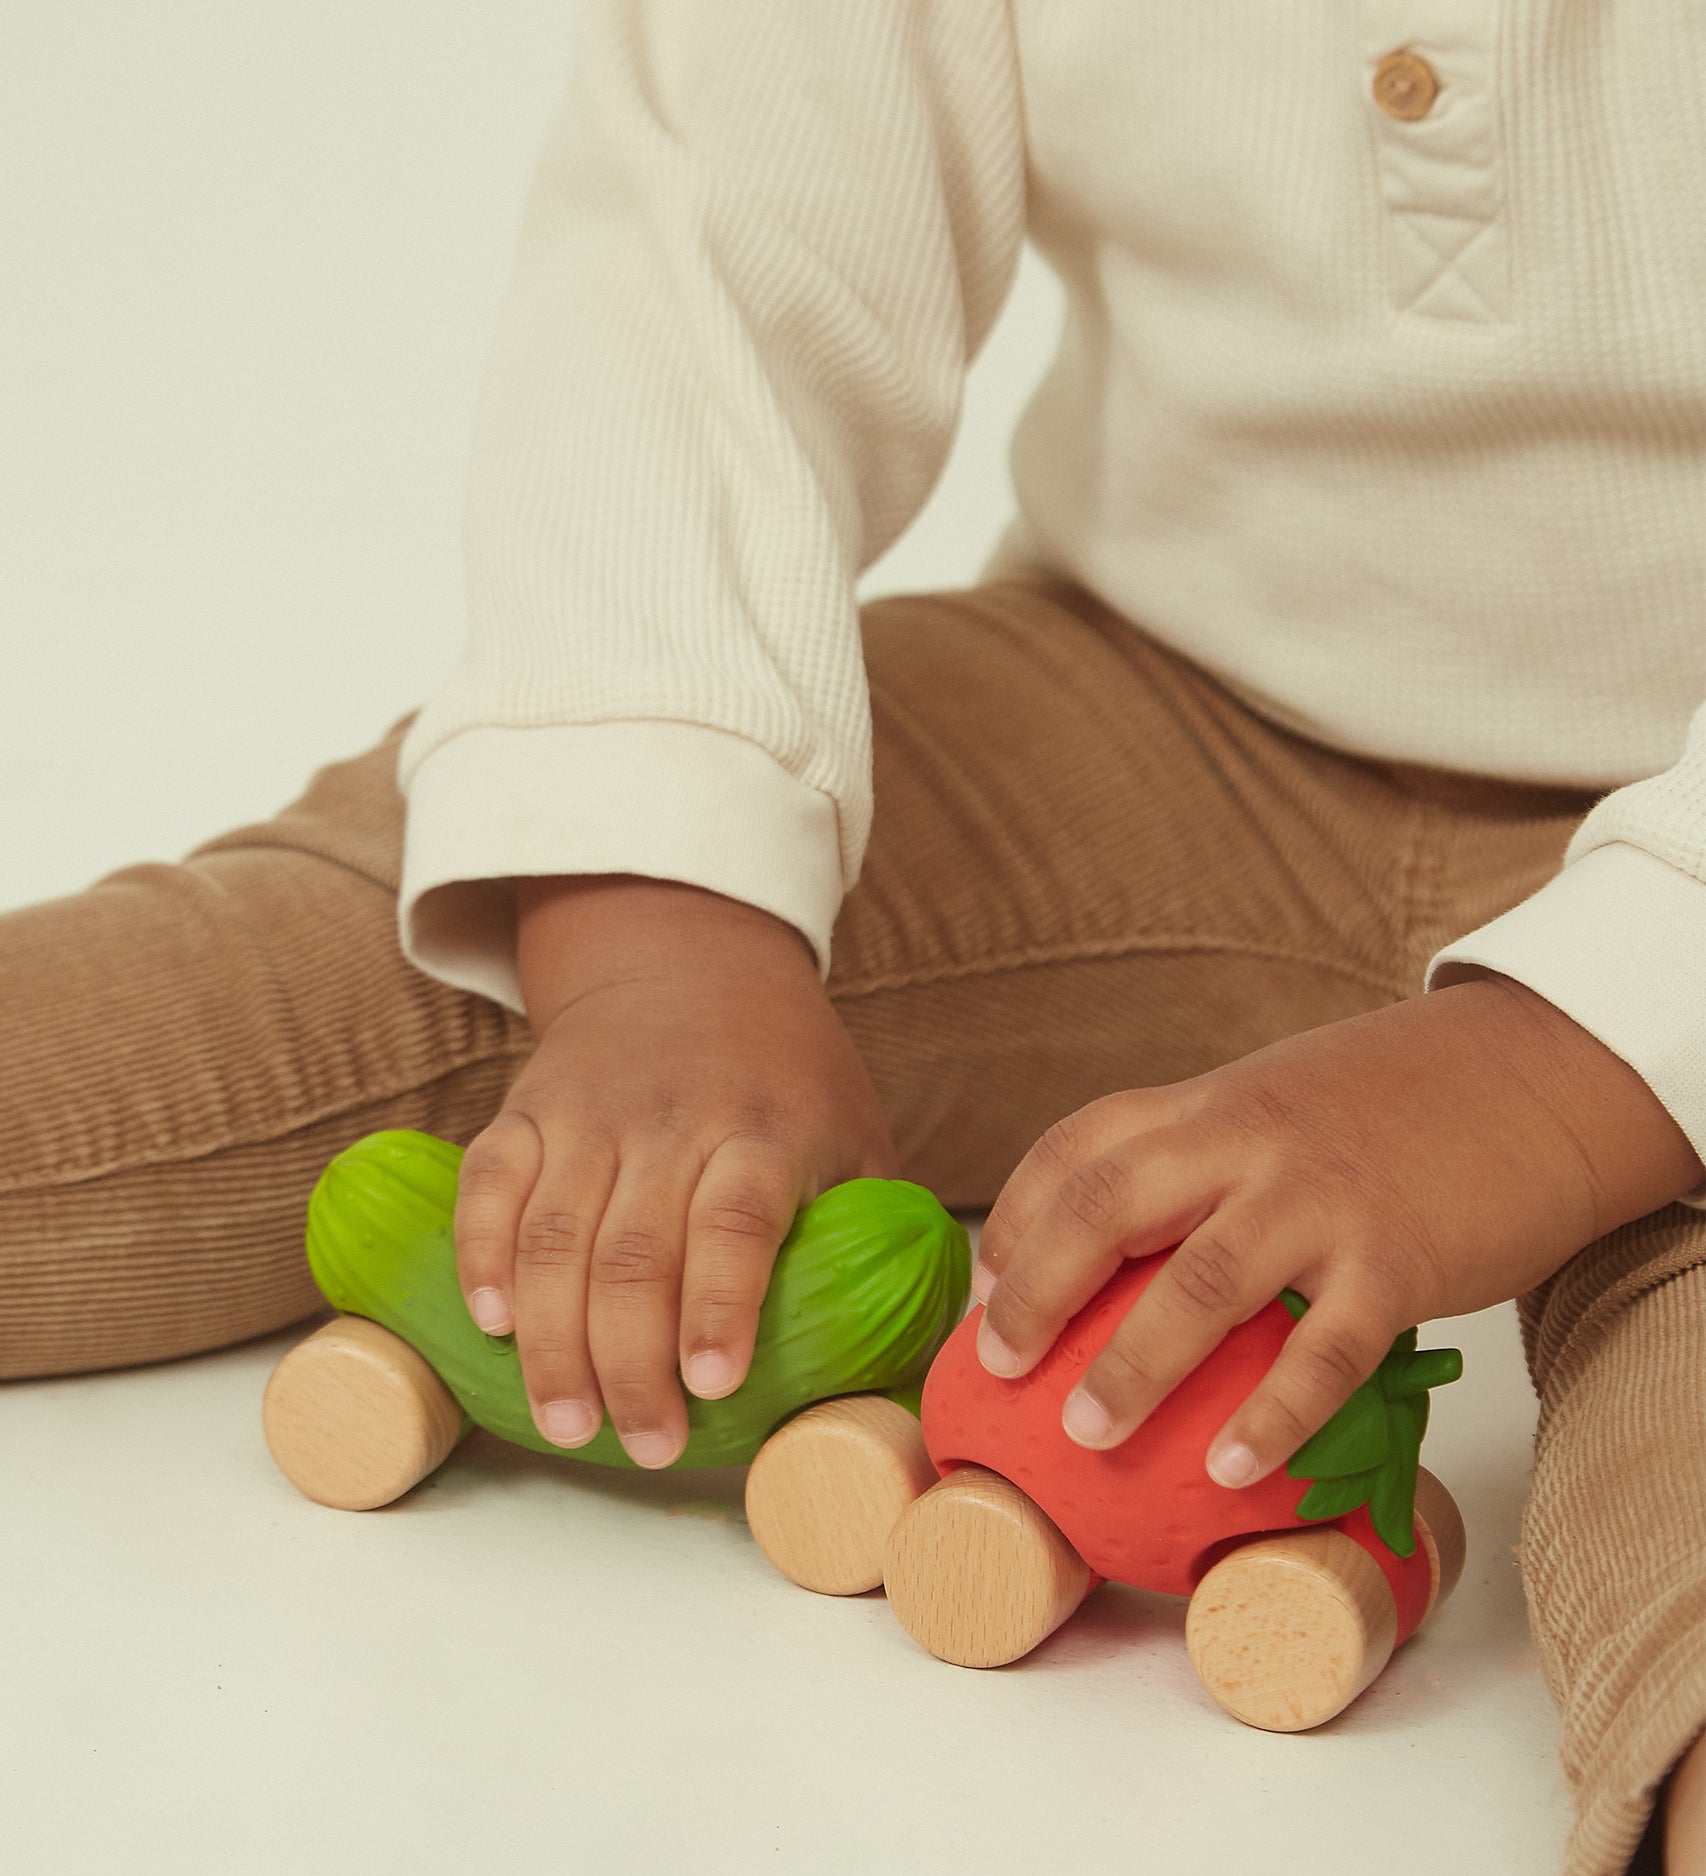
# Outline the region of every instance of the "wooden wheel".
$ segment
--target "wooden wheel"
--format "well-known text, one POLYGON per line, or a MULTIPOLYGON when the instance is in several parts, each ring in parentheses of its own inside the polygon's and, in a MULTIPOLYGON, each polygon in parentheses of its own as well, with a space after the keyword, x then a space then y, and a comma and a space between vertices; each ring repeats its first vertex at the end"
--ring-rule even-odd
POLYGON ((1442 1482, 1424 1467, 1419 1467, 1414 1501, 1418 1539, 1425 1547, 1430 1564, 1431 1586, 1423 1621, 1451 1594, 1462 1574, 1466 1552, 1466 1530, 1456 1503, 1442 1482))
POLYGON ((270 1378, 261 1404, 265 1437, 277 1465, 304 1494, 322 1504, 352 1510, 375 1508, 393 1502, 439 1466, 456 1444, 466 1424, 455 1397, 426 1360, 404 1340, 370 1319, 345 1315, 319 1329, 283 1357, 270 1378))
POLYGON ((894 1612, 908 1632, 937 1658, 971 1667, 996 1667, 1027 1654, 1076 1610, 1092 1586, 1090 1570, 1058 1528, 1015 1484, 985 1468, 969 1465, 956 1469, 916 1500, 896 1523, 887 1547, 883 1580, 894 1612))
POLYGON ((786 1577, 805 1588, 833 1595, 854 1595, 881 1585, 886 1541, 903 1511, 938 1478, 926 1451, 919 1420, 901 1405, 880 1395, 859 1395, 818 1402, 789 1420, 770 1437, 750 1464, 745 1493, 746 1515, 756 1541, 770 1562, 786 1577))
POLYGON ((1326 1527, 1254 1539, 1225 1555, 1199 1581, 1187 1610, 1186 1635, 1191 1661, 1206 1691, 1235 1718, 1265 1730, 1288 1732, 1309 1729, 1334 1717, 1374 1680, 1391 1656, 1396 1632, 1396 1605, 1384 1574, 1367 1551, 1340 1530, 1326 1527))

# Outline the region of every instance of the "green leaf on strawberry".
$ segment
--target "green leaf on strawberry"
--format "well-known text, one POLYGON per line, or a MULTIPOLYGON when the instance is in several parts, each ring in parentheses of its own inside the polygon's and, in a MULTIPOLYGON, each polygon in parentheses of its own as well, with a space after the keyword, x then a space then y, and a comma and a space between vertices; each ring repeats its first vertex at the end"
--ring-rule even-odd
POLYGON ((1345 1401, 1339 1411, 1293 1454, 1291 1477, 1338 1478, 1376 1468, 1388 1458, 1392 1449, 1392 1435, 1386 1400, 1373 1382, 1365 1382, 1345 1401))
MULTIPOLYGON (((1296 1508, 1298 1516, 1311 1522, 1340 1517, 1366 1503, 1375 1532, 1395 1555, 1406 1558, 1414 1552, 1414 1501, 1420 1446, 1428 1419, 1429 1389, 1460 1378, 1462 1355, 1456 1348, 1417 1351, 1418 1330, 1412 1326, 1396 1338, 1375 1373, 1355 1390, 1329 1421, 1299 1447, 1287 1464, 1287 1476, 1311 1482, 1296 1508)), ((1289 1287, 1278 1298, 1295 1321, 1309 1308, 1308 1300, 1289 1287)))
POLYGON ((1314 1521, 1342 1516, 1367 1501, 1380 1473, 1379 1467, 1338 1478, 1321 1478, 1312 1483, 1299 1504, 1299 1514, 1314 1521))

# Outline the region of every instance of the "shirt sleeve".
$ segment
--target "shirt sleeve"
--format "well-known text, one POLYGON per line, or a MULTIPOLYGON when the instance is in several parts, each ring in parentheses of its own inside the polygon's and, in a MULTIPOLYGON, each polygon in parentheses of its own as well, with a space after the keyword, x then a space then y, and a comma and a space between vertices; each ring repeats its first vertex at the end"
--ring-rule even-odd
MULTIPOLYGON (((1670 769, 1612 791, 1592 807, 1567 844, 1561 872, 1514 908, 1436 952, 1426 969, 1425 991, 1457 983, 1480 965, 1514 978, 1552 1002, 1636 1070, 1706 1161, 1706 712, 1704 705, 1692 719, 1683 757, 1670 769)), ((1681 1202, 1706 1211, 1705 1179, 1681 1202)))
POLYGON ((580 0, 570 85, 534 178, 481 392, 464 513, 469 625, 462 658, 413 723, 398 758, 407 811, 399 922, 404 953, 434 978, 522 1009, 515 968, 514 878, 617 871, 690 882, 772 911, 805 933, 827 978, 832 924, 861 867, 871 819, 871 727, 855 590, 859 574, 912 522, 943 470, 959 420, 966 373, 1011 289, 1025 234, 1026 178, 1020 83, 1006 0, 580 0))

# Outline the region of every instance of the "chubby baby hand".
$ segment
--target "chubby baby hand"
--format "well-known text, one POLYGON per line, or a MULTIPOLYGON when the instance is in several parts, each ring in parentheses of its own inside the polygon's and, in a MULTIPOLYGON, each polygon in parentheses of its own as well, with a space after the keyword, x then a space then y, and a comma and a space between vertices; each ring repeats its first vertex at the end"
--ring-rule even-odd
POLYGON ((1106 1449, 1123 1441, 1226 1334, 1291 1286, 1311 1303, 1266 1377, 1223 1426, 1209 1449, 1209 1473, 1225 1486, 1248 1485, 1284 1463, 1378 1367, 1395 1337, 1414 1324, 1496 1305, 1544 1281, 1590 1240, 1691 1190, 1702 1166, 1684 1134, 1636 1072, 1557 1008, 1513 980, 1489 974, 1282 1040, 1226 1066, 1179 1083, 1112 1094, 1074 1112, 1043 1135, 1007 1181, 983 1228, 973 1289, 986 1303, 978 1354, 995 1375, 1025 1374, 1123 1261, 1177 1246, 1065 1402, 1063 1427, 1080 1445, 1106 1449))
POLYGON ((799 932, 763 911, 684 884, 623 876, 523 883, 520 977, 539 1044, 492 1123, 470 1145, 461 1168, 454 1224, 460 1281, 474 1320, 489 1333, 514 1332, 535 1425, 552 1442, 573 1449, 595 1437, 606 1410, 629 1457, 646 1468, 671 1465, 686 1445, 688 1420, 677 1372, 699 1398, 721 1399, 744 1381, 775 1256, 799 1209, 831 1186, 859 1176, 893 1177, 895 1152, 869 1076, 820 981, 814 957, 799 932))

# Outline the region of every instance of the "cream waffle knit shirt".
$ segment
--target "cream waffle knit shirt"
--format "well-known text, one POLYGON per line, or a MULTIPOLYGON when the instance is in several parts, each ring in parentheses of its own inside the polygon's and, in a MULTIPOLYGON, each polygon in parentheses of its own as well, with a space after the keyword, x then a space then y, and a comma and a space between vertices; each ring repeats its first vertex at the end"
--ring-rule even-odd
POLYGON ((1057 358, 1018 424, 1010 457, 1019 517, 998 556, 1061 568, 1286 727, 1348 752, 1607 790, 1576 831, 1555 879, 1430 961, 1426 990, 1482 964, 1531 985, 1632 1064, 1706 1156, 1706 14, 1697 0, 1610 7, 1569 0, 1191 0, 579 0, 571 84, 537 171, 482 393, 465 522, 470 616, 465 657, 419 716, 400 755, 408 812, 400 933, 407 956, 432 976, 517 1008, 513 877, 617 871, 688 881, 775 912, 808 936, 826 976, 837 907, 858 876, 871 820, 871 738, 855 581, 922 509, 951 451, 967 371, 1005 301, 1027 235, 1063 280, 1068 305, 1057 358))

